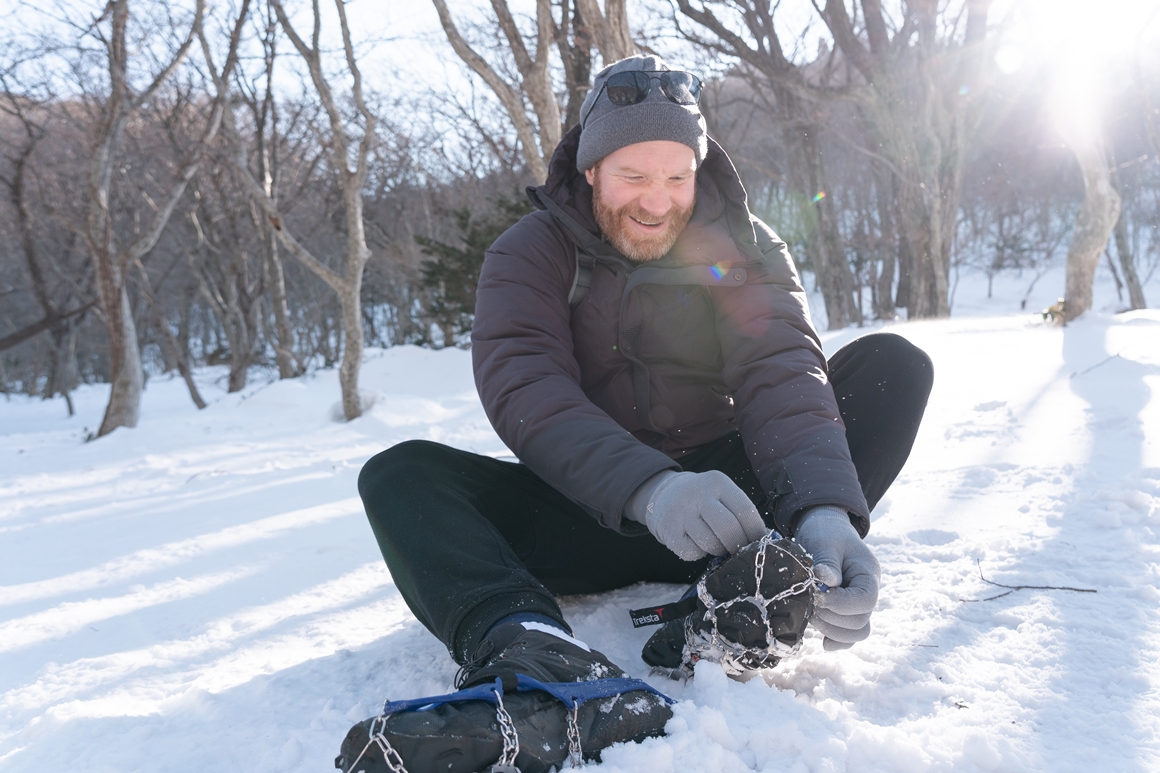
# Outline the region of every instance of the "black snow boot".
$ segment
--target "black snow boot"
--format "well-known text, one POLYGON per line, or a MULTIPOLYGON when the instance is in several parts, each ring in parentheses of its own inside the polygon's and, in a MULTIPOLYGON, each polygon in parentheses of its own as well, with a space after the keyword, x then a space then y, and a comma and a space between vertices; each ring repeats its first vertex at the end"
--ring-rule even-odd
POLYGON ((367 773, 476 773, 480 771, 543 773, 588 759, 599 759, 600 751, 612 744, 662 735, 671 713, 667 698, 640 680, 630 679, 602 654, 578 642, 529 627, 494 655, 495 645, 486 638, 472 663, 462 670, 456 686, 463 688, 451 695, 387 703, 379 716, 363 721, 349 731, 335 765, 345 773, 360 771, 367 773))
POLYGON ((720 663, 730 676, 746 676, 759 669, 771 668, 799 647, 814 609, 815 582, 810 558, 796 541, 779 537, 773 532, 741 549, 736 555, 714 562, 678 602, 653 609, 633 610, 634 625, 661 623, 661 628, 648 640, 642 652, 643 661, 674 678, 689 678, 696 662, 703 659, 720 663))

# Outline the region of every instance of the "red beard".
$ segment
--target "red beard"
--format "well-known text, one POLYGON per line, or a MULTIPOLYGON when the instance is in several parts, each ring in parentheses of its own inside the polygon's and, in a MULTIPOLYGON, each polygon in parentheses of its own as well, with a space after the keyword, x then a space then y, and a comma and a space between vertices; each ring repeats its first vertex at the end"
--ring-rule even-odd
POLYGON ((611 244, 629 259, 640 262, 652 261, 663 257, 672 247, 687 224, 693 212, 695 202, 685 209, 672 208, 664 217, 665 228, 656 234, 643 234, 633 228, 630 218, 653 223, 657 218, 633 203, 614 210, 603 201, 598 171, 593 186, 593 210, 596 221, 602 232, 611 244))

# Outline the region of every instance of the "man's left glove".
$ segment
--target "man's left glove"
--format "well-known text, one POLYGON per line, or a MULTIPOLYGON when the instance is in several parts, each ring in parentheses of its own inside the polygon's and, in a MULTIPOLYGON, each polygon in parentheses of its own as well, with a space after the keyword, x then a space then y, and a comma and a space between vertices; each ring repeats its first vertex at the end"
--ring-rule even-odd
POLYGON ((814 573, 818 582, 828 586, 828 590, 818 595, 811 624, 825 636, 823 647, 828 651, 846 649, 870 635, 869 619, 877 601, 881 575, 879 563, 852 525, 846 512, 839 508, 826 506, 811 509, 800 521, 794 538, 812 555, 814 573))

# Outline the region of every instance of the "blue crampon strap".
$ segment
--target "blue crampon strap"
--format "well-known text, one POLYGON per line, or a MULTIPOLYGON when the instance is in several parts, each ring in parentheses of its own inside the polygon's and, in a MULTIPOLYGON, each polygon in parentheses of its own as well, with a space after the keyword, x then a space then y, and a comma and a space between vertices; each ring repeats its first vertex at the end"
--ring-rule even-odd
POLYGON ((670 704, 675 703, 672 699, 641 680, 633 678, 609 678, 577 682, 560 682, 544 683, 522 674, 517 676, 518 682, 517 691, 539 690, 546 692, 569 706, 638 690, 649 692, 658 696, 670 704))
MULTIPOLYGON (((426 710, 445 704, 477 700, 481 700, 496 704, 497 700, 496 687, 492 685, 480 685, 454 693, 433 697, 396 701, 386 701, 379 716, 385 716, 396 713, 426 710)), ((499 686, 499 694, 502 695, 502 682, 499 686)))
MULTIPOLYGON (((639 690, 655 694, 671 705, 675 701, 641 680, 633 678, 609 678, 578 682, 545 682, 520 674, 517 678, 517 692, 538 690, 548 693, 570 707, 594 700, 639 690)), ((386 702, 380 714, 382 716, 409 711, 426 711, 442 705, 477 700, 481 700, 495 704, 504 693, 503 680, 498 677, 494 684, 479 685, 450 694, 426 698, 386 702)))

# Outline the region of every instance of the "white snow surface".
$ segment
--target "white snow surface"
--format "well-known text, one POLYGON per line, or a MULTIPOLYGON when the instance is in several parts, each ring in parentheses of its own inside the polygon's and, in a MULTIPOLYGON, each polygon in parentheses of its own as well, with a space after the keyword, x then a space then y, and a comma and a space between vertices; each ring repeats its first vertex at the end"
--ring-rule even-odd
MULTIPOLYGON (((350 725, 376 713, 381 701, 449 692, 456 667, 440 643, 413 618, 392 584, 356 495, 358 469, 372 454, 408 438, 426 438, 488 455, 507 456, 475 397, 469 352, 400 347, 368 352, 360 383, 374 405, 357 421, 339 424, 336 373, 251 386, 239 394, 224 395, 221 369, 198 372, 211 406, 195 411, 180 379, 150 379, 138 428, 86 443, 84 433, 98 426, 108 387, 84 387, 75 394, 78 416, 66 419, 63 402, 11 397, 0 407, 0 771, 326 771, 350 725)), ((869 541, 883 565, 883 582, 871 638, 846 652, 824 653, 818 636, 761 678, 740 684, 705 662, 685 685, 649 675, 638 653, 652 629, 632 629, 626 609, 674 599, 681 587, 651 584, 561 601, 577 636, 679 701, 665 737, 607 750, 601 771, 902 771, 1158 771, 1160 762, 1160 312, 1092 313, 1064 329, 1017 310, 1022 288, 1012 287, 1008 297, 968 302, 964 284, 954 319, 887 325, 928 352, 935 362, 935 388, 910 461, 874 515, 869 541), (1004 585, 1065 586, 1097 591, 1007 589, 985 583, 979 574, 1004 585)), ((870 329, 824 334, 828 354, 870 329)))

